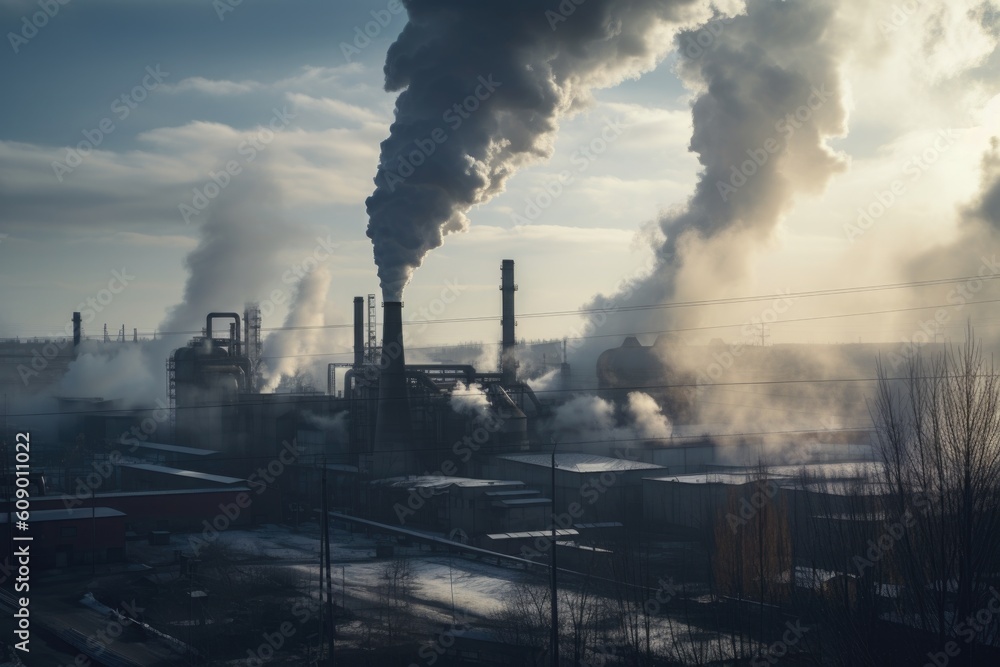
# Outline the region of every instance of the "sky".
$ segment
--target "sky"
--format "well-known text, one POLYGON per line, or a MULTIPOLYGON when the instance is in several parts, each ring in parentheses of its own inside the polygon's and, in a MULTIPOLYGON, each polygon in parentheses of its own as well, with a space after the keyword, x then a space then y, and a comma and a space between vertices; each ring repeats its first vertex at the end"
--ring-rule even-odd
MULTIPOLYGON (((463 127, 491 133, 482 145, 443 142, 441 148, 492 171, 456 204, 440 246, 422 250, 402 296, 408 318, 457 320, 419 328, 418 341, 445 343, 499 339, 500 261, 515 259, 519 314, 572 313, 633 283, 632 303, 715 302, 602 327, 609 348, 626 332, 684 329, 692 341, 739 339, 744 324, 766 315, 770 342, 890 342, 912 337, 926 319, 946 307, 938 333, 955 338, 968 320, 984 333, 1000 329, 993 305, 959 305, 953 291, 968 282, 795 298, 777 314, 767 312, 781 295, 1000 273, 994 231, 1000 228, 1000 123, 1000 2, 776 1, 687 2, 656 31, 635 15, 623 13, 613 57, 580 38, 589 5, 552 23, 559 2, 516 0, 523 52, 475 47, 492 33, 470 8, 452 0, 338 0, 178 0, 158 3, 8 0, 0 4, 0 85, 6 92, 0 150, 0 337, 61 335, 73 310, 85 310, 85 331, 177 332, 182 344, 210 311, 241 311, 248 300, 261 302, 265 326, 329 326, 281 348, 348 361, 350 319, 352 296, 380 292, 365 201, 375 193, 382 141, 411 145, 406 126, 417 109, 448 109, 455 98, 427 83, 427 72, 482 66, 462 82, 506 71, 551 83, 554 101, 545 112, 529 109, 503 86, 463 127), (466 46, 468 57, 430 53, 439 33, 466 46), (393 53, 393 90, 386 92, 386 54, 393 53), (421 18, 390 52, 416 8, 421 18), (397 94, 408 94, 392 133, 397 94), (747 295, 768 297, 759 301, 717 302, 747 295), (798 110, 796 127, 780 122, 798 110)), ((519 319, 518 337, 535 339, 579 336, 588 319, 563 314, 519 319)), ((652 7, 668 3, 589 0, 592 6, 652 7)), ((1000 298, 990 281, 966 301, 1000 298)), ((409 212, 426 223, 419 206, 397 199, 393 209, 409 212)))

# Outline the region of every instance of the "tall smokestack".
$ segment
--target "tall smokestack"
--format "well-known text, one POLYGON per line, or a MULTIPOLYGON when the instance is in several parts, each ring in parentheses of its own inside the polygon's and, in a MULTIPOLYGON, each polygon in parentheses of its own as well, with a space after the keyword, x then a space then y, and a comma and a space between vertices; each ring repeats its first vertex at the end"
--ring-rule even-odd
POLYGON ((364 298, 360 296, 356 296, 353 303, 354 307, 354 320, 353 324, 354 330, 354 368, 357 369, 363 365, 364 353, 364 298))
POLYGON ((500 287, 502 294, 502 341, 501 364, 502 382, 508 386, 516 382, 516 374, 517 364, 514 354, 514 349, 516 344, 514 294, 517 288, 514 282, 514 260, 502 260, 501 270, 502 282, 500 287))
POLYGON ((379 365, 380 369, 379 392, 375 434, 373 474, 376 478, 398 476, 410 472, 408 462, 413 460, 413 443, 406 376, 402 326, 402 301, 385 301, 383 305, 383 339, 379 365))
POLYGON ((82 331, 81 326, 81 312, 73 312, 72 322, 73 326, 73 343, 74 347, 78 347, 81 342, 82 331))

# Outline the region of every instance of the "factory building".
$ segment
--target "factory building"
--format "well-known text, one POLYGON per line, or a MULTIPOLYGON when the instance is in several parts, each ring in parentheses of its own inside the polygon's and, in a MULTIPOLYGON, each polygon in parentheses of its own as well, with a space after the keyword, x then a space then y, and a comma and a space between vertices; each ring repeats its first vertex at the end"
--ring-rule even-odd
POLYGON ((377 480, 373 482, 373 508, 379 521, 421 528, 452 536, 464 542, 478 543, 480 537, 490 532, 533 528, 546 525, 549 516, 551 501, 541 496, 539 490, 526 488, 523 482, 487 479, 475 479, 431 475, 377 480))
POLYGON ((620 347, 607 350, 598 357, 597 366, 598 395, 620 406, 626 402, 628 393, 639 390, 655 398, 673 423, 691 423, 695 418, 696 376, 681 370, 671 361, 668 352, 678 344, 670 335, 659 335, 653 345, 643 346, 635 336, 627 336, 620 347))
MULTIPOLYGON (((642 521, 642 481, 644 477, 662 470, 661 466, 627 459, 567 452, 555 454, 555 504, 557 514, 565 513, 572 517, 571 523, 618 521, 637 523, 642 521)), ((548 454, 511 454, 496 456, 488 467, 495 477, 502 479, 521 479, 528 487, 552 490, 552 456, 548 454)))
MULTIPOLYGON (((169 409, 131 411, 116 400, 61 398, 61 408, 76 417, 60 423, 57 438, 74 453, 48 468, 45 457, 38 461, 65 498, 95 502, 125 515, 130 531, 194 530, 240 494, 250 493, 252 502, 233 525, 275 522, 297 523, 313 517, 325 481, 331 509, 395 526, 414 527, 502 553, 518 554, 557 522, 560 548, 569 552, 601 549, 625 527, 642 525, 657 530, 709 531, 733 497, 754 492, 753 470, 732 466, 731 461, 754 461, 767 442, 749 435, 717 440, 728 426, 691 423, 697 398, 695 379, 675 365, 667 351, 681 344, 664 335, 648 346, 632 336, 600 355, 596 364, 598 396, 614 403, 616 418, 624 420, 628 394, 638 389, 652 397, 672 423, 670 437, 619 443, 581 431, 575 451, 556 451, 553 487, 551 424, 554 409, 574 393, 541 400, 525 381, 516 334, 514 261, 504 259, 500 267, 501 337, 496 369, 481 369, 467 363, 408 363, 404 327, 406 308, 402 301, 376 302, 374 295, 353 298, 352 362, 328 364, 327 392, 299 390, 291 393, 261 393, 261 318, 259 307, 206 313, 204 332, 171 354, 167 364, 169 409), (456 400, 464 391, 476 394, 473 408, 456 400)), ((838 496, 831 485, 861 478, 826 468, 826 487, 804 482, 798 470, 774 469, 769 474, 794 526, 815 520, 817 502, 835 508, 838 496)), ((861 453, 867 433, 802 433, 811 442, 835 445, 848 456, 861 453)), ((528 366, 570 371, 551 346, 528 366)), ((39 509, 56 509, 41 495, 39 509)), ((795 545, 806 554, 810 545, 795 545)))
POLYGON ((94 498, 67 498, 63 495, 34 498, 31 506, 40 510, 73 509, 85 513, 89 519, 91 504, 114 510, 124 515, 124 524, 127 537, 137 539, 145 537, 153 531, 190 532, 202 532, 205 521, 211 521, 220 514, 222 507, 240 507, 240 513, 228 512, 227 523, 233 526, 247 526, 275 519, 274 515, 268 516, 257 502, 259 497, 248 486, 155 490, 97 493, 94 498))
MULTIPOLYGON (((125 514, 109 507, 100 506, 91 508, 53 509, 31 510, 31 543, 37 547, 31 549, 31 567, 38 570, 54 569, 94 563, 114 563, 124 561, 126 556, 125 514)), ((8 514, 3 512, 0 516, 0 538, 7 544, 17 544, 11 541, 11 526, 8 514)))

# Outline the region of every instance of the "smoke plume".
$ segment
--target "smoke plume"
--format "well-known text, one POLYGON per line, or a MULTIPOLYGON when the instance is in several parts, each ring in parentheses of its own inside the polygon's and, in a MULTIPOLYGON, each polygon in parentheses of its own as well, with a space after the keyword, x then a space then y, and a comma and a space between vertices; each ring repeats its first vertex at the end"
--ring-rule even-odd
POLYGON ((77 357, 68 366, 65 374, 51 392, 56 396, 89 397, 101 397, 111 399, 122 399, 126 405, 151 406, 156 398, 161 396, 163 383, 159 375, 154 374, 148 359, 152 345, 145 343, 139 345, 126 343, 117 346, 99 345, 92 341, 84 341, 77 357))
POLYGON ((621 441, 634 442, 646 440, 658 440, 660 445, 667 445, 672 433, 671 424, 654 398, 642 392, 630 392, 628 396, 622 419, 616 418, 615 407, 612 402, 593 395, 577 395, 556 408, 551 424, 556 442, 589 443, 604 441, 621 441))
POLYGON ((233 311, 247 302, 259 300, 261 294, 265 294, 281 274, 280 249, 288 247, 301 232, 300 228, 285 221, 281 193, 266 165, 259 163, 245 168, 221 193, 212 205, 206 222, 201 229, 200 243, 185 259, 188 276, 181 302, 172 308, 161 328, 167 331, 200 331, 207 313, 215 311, 233 311))
MULTIPOLYGON (((769 239, 798 194, 820 192, 832 176, 846 167, 844 158, 827 147, 826 139, 846 133, 846 119, 838 67, 845 40, 837 31, 836 3, 831 0, 808 2, 747 1, 747 14, 720 21, 710 45, 692 51, 705 30, 681 33, 675 42, 683 55, 677 71, 695 94, 692 104, 693 133, 690 144, 703 169, 687 205, 660 218, 658 233, 644 235, 654 241, 655 264, 650 274, 631 280, 611 296, 599 295, 585 308, 604 309, 693 298, 709 298, 745 280, 754 249, 769 239)), ((656 331, 680 323, 678 310, 643 309, 616 313, 614 320, 622 332, 656 331)), ((582 343, 576 361, 589 368, 608 339, 582 343)), ((604 311, 589 323, 591 332, 604 326, 607 315, 604 311)))
MULTIPOLYGON (((910 260, 907 267, 907 278, 913 280, 953 276, 993 276, 998 272, 995 262, 995 249, 1000 238, 1000 139, 992 136, 989 148, 984 152, 981 163, 980 189, 972 199, 959 209, 957 233, 952 239, 935 247, 921 251, 910 260)), ((961 301, 950 293, 947 298, 949 303, 961 305, 975 297, 978 301, 996 296, 989 283, 986 291, 980 292, 978 286, 974 291, 967 289, 959 293, 961 301)))
POLYGON ((329 433, 332 440, 338 443, 346 443, 349 437, 348 424, 348 411, 342 411, 330 416, 322 415, 310 412, 306 412, 302 415, 309 423, 329 433))
POLYGON ((640 438, 661 439, 669 438, 672 434, 672 427, 670 421, 663 413, 662 409, 650 395, 640 392, 630 392, 627 398, 628 402, 626 407, 626 411, 630 419, 632 426, 640 438))
POLYGON ((396 42, 389 49, 384 70, 386 91, 400 91, 389 138, 382 142, 375 192, 367 199, 368 228, 385 300, 401 300, 401 291, 428 251, 441 245, 444 235, 468 228, 467 210, 502 191, 507 179, 526 163, 549 156, 561 116, 586 106, 594 89, 609 86, 653 68, 672 48, 671 38, 678 28, 695 25, 713 15, 708 2, 701 0, 588 0, 584 3, 554 0, 403 0, 410 18, 396 42))
POLYGON ((266 381, 262 390, 266 393, 274 391, 283 377, 290 377, 309 367, 323 339, 323 329, 319 328, 325 321, 324 309, 330 285, 330 273, 324 266, 305 274, 298 284, 293 303, 285 320, 283 329, 271 333, 264 342, 264 356, 268 369, 265 375, 266 381))
POLYGON ((479 386, 458 382, 453 389, 449 399, 451 407, 457 412, 475 418, 484 417, 489 414, 490 406, 489 399, 479 386))

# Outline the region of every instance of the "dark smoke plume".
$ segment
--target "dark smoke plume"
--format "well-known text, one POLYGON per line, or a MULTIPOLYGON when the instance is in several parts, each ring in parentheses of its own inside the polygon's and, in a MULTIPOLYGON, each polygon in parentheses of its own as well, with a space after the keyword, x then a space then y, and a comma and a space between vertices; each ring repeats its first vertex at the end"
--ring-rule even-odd
POLYGON ((385 299, 400 300, 403 288, 428 251, 441 245, 444 235, 468 228, 467 210, 501 192, 507 179, 526 163, 550 155, 560 116, 587 106, 591 91, 652 69, 670 50, 676 29, 699 24, 712 16, 709 2, 701 0, 478 0, 403 0, 410 20, 386 56, 386 91, 400 91, 389 138, 383 141, 374 194, 367 199, 368 229, 385 299))

